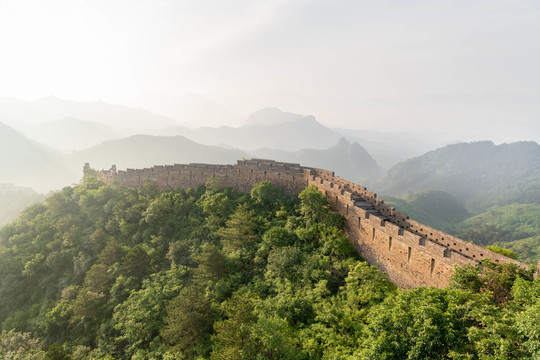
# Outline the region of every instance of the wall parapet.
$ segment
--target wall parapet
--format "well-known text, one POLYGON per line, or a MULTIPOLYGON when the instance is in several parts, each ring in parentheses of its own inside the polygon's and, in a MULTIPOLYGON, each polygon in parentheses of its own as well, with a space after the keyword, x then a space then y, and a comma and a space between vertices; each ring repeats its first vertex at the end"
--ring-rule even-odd
MULTIPOLYGON (((222 165, 195 163, 187 164, 157 165, 150 168, 118 170, 114 164, 109 170, 96 170, 97 178, 108 184, 116 183, 130 187, 142 187, 147 180, 155 182, 160 189, 165 190, 194 187, 214 179, 224 186, 229 186, 243 192, 249 192, 256 183, 266 179, 286 193, 298 195, 305 187, 313 184, 327 197, 330 205, 345 217, 345 232, 355 248, 364 259, 381 270, 386 272, 390 280, 402 288, 410 288, 418 286, 431 286, 444 287, 448 284, 455 265, 471 264, 476 266, 485 258, 501 263, 513 263, 526 269, 527 265, 412 220, 406 215, 387 205, 366 187, 335 176, 334 172, 328 170, 301 166, 300 164, 279 162, 266 159, 243 159, 232 165, 222 165)), ((90 169, 90 164, 85 164, 84 170, 90 169)))

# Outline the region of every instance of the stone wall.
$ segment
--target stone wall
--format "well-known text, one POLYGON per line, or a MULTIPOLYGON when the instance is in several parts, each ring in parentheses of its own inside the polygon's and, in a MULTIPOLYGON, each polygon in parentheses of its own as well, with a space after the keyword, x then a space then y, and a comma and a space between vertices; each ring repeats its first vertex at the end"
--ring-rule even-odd
POLYGON ((255 183, 267 179, 287 194, 298 194, 306 187, 312 184, 325 194, 332 208, 345 216, 345 232, 355 248, 364 259, 386 273, 393 283, 403 288, 422 286, 446 287, 448 284, 455 265, 471 264, 477 265, 482 258, 489 258, 497 262, 511 262, 526 268, 526 265, 514 260, 414 221, 386 204, 367 188, 335 176, 331 171, 301 166, 297 164, 276 162, 271 160, 253 159, 237 161, 237 165, 179 164, 134 170, 118 171, 114 165, 110 170, 96 171, 97 177, 106 183, 116 183, 131 187, 140 187, 148 180, 155 182, 161 190, 171 190, 179 187, 187 189, 214 179, 224 186, 229 186, 241 192, 249 192, 255 183))

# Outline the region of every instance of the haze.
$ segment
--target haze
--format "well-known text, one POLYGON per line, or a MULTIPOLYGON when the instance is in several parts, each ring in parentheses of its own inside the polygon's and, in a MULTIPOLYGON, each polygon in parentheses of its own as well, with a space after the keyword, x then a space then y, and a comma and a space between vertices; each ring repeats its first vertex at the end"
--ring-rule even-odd
POLYGON ((144 108, 190 125, 240 125, 249 114, 263 107, 274 106, 290 112, 314 115, 322 123, 330 127, 440 133, 457 140, 489 139, 498 142, 522 140, 540 140, 540 72, 537 67, 540 62, 540 3, 533 1, 334 1, 241 1, 161 1, 3 0, 0 6, 0 41, 3 55, 0 60, 0 96, 32 100, 51 95, 74 100, 92 101, 97 100, 144 108))

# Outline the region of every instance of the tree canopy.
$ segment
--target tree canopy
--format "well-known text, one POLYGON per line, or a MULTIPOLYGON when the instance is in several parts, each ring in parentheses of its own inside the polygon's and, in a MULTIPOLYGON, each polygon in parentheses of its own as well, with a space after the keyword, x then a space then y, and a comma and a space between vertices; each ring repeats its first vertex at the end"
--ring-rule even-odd
POLYGON ((268 182, 257 183, 249 195, 210 184, 191 189, 161 192, 151 183, 139 189, 105 185, 91 177, 75 187, 67 187, 28 209, 16 220, 0 230, 0 357, 7 359, 396 359, 536 359, 540 354, 540 285, 529 272, 516 267, 486 262, 480 267, 457 268, 452 285, 446 289, 424 288, 400 291, 388 281, 385 275, 359 258, 342 230, 343 218, 330 209, 325 197, 314 186, 303 190, 298 199, 284 194, 268 182))

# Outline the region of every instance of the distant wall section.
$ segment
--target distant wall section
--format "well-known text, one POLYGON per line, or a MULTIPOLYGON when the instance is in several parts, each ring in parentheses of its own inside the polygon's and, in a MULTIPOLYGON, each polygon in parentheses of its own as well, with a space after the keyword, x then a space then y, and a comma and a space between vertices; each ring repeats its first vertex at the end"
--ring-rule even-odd
MULTIPOLYGON (((335 176, 333 172, 327 170, 306 167, 291 163, 284 163, 261 159, 238 160, 237 165, 180 164, 160 166, 144 169, 117 171, 114 165, 110 170, 96 171, 97 178, 109 184, 115 183, 130 187, 141 187, 148 180, 156 183, 161 190, 171 190, 179 187, 186 189, 205 183, 213 178, 223 186, 230 187, 242 192, 250 192, 253 185, 263 180, 269 181, 286 193, 298 195, 305 187, 313 184, 327 197, 331 207, 345 217, 345 233, 359 254, 368 262, 386 273, 392 282, 402 288, 411 288, 419 286, 433 286, 442 288, 448 285, 455 265, 471 264, 476 266, 482 258, 488 258, 501 263, 511 262, 526 268, 526 265, 514 260, 414 221, 386 204, 367 188, 335 176)), ((85 164, 85 169, 90 168, 89 164, 85 164)))

